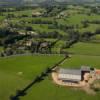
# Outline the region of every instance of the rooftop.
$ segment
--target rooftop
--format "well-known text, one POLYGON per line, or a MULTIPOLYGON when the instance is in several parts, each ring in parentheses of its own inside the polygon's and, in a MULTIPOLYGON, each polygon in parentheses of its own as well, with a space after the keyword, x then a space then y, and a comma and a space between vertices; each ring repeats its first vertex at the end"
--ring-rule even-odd
POLYGON ((68 74, 77 75, 81 75, 81 70, 79 69, 67 69, 61 68, 59 71, 60 74, 68 74))
POLYGON ((88 66, 82 66, 81 69, 81 71, 90 71, 90 67, 88 66))

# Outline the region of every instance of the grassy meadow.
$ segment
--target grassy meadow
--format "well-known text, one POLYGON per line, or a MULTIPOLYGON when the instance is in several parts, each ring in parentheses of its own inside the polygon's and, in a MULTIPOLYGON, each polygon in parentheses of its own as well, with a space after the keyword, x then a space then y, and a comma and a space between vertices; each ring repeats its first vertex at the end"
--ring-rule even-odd
POLYGON ((66 60, 63 64, 64 65, 60 65, 63 67, 68 68, 66 67, 75 68, 79 68, 83 65, 92 67, 97 68, 99 68, 100 70, 100 60, 99 62, 100 56, 93 56, 89 55, 91 56, 87 55, 73 55, 72 57, 66 60))
POLYGON ((31 98, 31 100, 42 100, 40 99, 47 100, 66 100, 66 98, 69 100, 99 100, 100 94, 98 93, 95 95, 90 95, 86 93, 85 92, 78 89, 71 88, 58 86, 54 84, 52 80, 48 78, 47 79, 40 83, 36 85, 31 89, 29 91, 27 95, 27 96, 21 98, 21 100, 29 100, 27 99, 31 98))
MULTIPOLYGON (((99 100, 100 94, 98 91, 96 95, 88 94, 85 92, 79 89, 64 87, 58 86, 54 84, 51 78, 52 77, 48 77, 47 79, 36 85, 29 90, 27 95, 26 96, 21 98, 22 100, 26 100, 30 98, 32 98, 32 100, 41 100, 42 97, 43 99, 44 100, 66 100, 67 97, 70 100, 99 100)), ((98 68, 100 68, 100 60, 99 62, 100 56, 93 56, 75 55, 65 61, 61 66, 60 64, 60 67, 67 68, 80 68, 80 66, 84 65, 93 67, 98 68)))
POLYGON ((27 85, 29 83, 38 75, 46 69, 46 68, 51 66, 56 63, 63 58, 61 57, 63 56, 20 56, 22 57, 17 56, 19 57, 14 57, 0 58, 0 98, 2 98, 2 100, 9 100, 9 97, 10 95, 15 93, 17 89, 21 89, 27 85), (17 74, 20 72, 24 73, 21 75, 17 74))
MULTIPOLYGON (((2 100, 9 100, 9 96, 12 94, 16 94, 15 93, 17 89, 21 89, 24 87, 29 83, 40 73, 46 68, 49 66, 51 66, 60 60, 64 56, 23 56, 19 57, 20 56, 16 57, 11 57, 0 59, 0 94, 0 98, 2 98, 2 100), (23 72, 23 74, 21 75, 18 74, 18 72, 23 72)), ((67 97, 70 100, 84 100, 83 96, 84 98, 85 96, 85 100, 99 100, 100 94, 100 93, 95 94, 97 95, 92 95, 88 94, 81 90, 77 89, 64 87, 58 86, 54 84, 51 78, 51 75, 41 82, 36 84, 31 88, 27 91, 27 95, 23 97, 21 97, 21 100, 29 100, 27 99, 34 100, 41 100, 42 97, 43 99, 44 100, 66 100, 67 97)), ((98 56, 91 56, 75 55, 65 61, 60 67, 71 68, 78 68, 82 65, 92 66, 93 67, 100 68, 100 60, 99 62, 100 57, 98 56)))
POLYGON ((79 42, 75 44, 70 48, 66 50, 72 53, 78 54, 82 54, 85 55, 83 54, 90 55, 100 55, 100 44, 98 43, 87 43, 79 42))

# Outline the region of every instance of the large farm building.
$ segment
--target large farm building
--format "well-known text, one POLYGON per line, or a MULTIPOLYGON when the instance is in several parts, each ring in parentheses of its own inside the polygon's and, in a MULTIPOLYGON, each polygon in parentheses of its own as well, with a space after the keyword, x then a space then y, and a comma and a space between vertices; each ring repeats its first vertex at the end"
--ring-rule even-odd
POLYGON ((86 66, 82 66, 82 67, 77 69, 73 69, 59 68, 54 69, 54 71, 52 73, 52 77, 55 83, 59 85, 65 86, 76 87, 88 87, 92 84, 95 84, 93 83, 97 81, 95 80, 99 81, 100 79, 100 70, 98 69, 86 66))
POLYGON ((62 69, 64 68, 59 69, 58 74, 58 79, 63 81, 64 82, 79 82, 85 79, 84 78, 85 73, 89 73, 94 72, 94 68, 86 67, 82 66, 81 69, 62 69))

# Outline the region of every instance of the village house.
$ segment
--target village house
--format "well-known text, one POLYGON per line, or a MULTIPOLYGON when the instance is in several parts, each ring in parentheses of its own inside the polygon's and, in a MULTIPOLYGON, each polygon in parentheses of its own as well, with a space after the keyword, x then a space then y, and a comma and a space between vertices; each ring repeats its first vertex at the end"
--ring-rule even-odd
POLYGON ((31 47, 32 43, 32 40, 28 40, 24 42, 26 43, 23 45, 30 47, 31 47))
POLYGON ((40 12, 32 12, 32 17, 38 17, 42 15, 42 13, 40 12))

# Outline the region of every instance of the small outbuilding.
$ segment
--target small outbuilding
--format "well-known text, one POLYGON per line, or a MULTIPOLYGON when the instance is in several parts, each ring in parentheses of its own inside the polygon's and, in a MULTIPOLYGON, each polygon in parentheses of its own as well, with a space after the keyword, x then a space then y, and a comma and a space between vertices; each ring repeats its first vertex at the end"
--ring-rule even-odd
POLYGON ((90 73, 91 72, 91 68, 88 66, 81 66, 81 68, 82 80, 84 79, 84 76, 86 73, 90 73))

